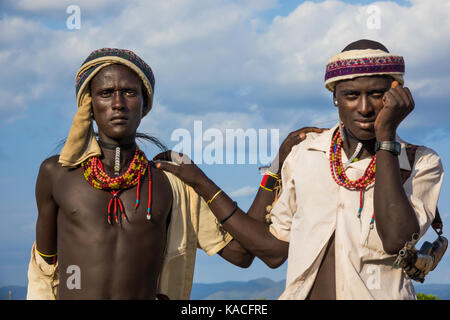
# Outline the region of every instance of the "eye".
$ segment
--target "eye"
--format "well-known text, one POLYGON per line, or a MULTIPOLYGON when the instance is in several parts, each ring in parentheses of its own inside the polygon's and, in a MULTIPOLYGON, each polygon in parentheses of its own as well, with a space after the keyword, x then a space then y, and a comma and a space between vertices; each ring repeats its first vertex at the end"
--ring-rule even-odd
POLYGON ((373 92, 371 95, 372 97, 376 99, 380 99, 383 98, 384 94, 384 92, 373 92))
POLYGON ((358 97, 360 95, 356 92, 348 92, 343 95, 348 99, 354 99, 358 97))
POLYGON ((111 91, 109 90, 104 90, 100 92, 100 96, 104 98, 106 98, 110 96, 111 95, 111 91))
POLYGON ((126 96, 128 96, 133 97, 137 95, 137 92, 134 90, 128 89, 130 90, 125 90, 125 92, 124 92, 126 96))

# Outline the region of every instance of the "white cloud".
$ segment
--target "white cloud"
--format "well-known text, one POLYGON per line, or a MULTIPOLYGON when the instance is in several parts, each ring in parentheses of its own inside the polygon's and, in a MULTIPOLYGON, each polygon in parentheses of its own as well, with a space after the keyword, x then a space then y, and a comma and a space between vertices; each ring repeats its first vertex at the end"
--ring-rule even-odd
POLYGON ((168 142, 172 133, 176 129, 186 129, 192 133, 194 129, 194 121, 201 121, 203 134, 208 129, 218 129, 224 136, 226 129, 243 129, 244 131, 248 129, 279 129, 280 144, 287 135, 291 132, 305 126, 314 126, 328 128, 334 125, 337 120, 337 113, 336 108, 330 106, 329 111, 322 111, 311 107, 307 108, 296 109, 284 108, 276 111, 277 114, 272 116, 259 112, 255 112, 255 105, 251 105, 239 112, 229 112, 211 111, 203 114, 196 114, 180 111, 161 104, 158 99, 156 99, 152 110, 142 121, 138 131, 147 132, 164 139, 169 147, 173 144, 168 142))
POLYGON ((253 186, 245 186, 229 193, 230 197, 242 197, 253 196, 256 194, 257 190, 258 189, 253 186))
MULTIPOLYGON (((414 90, 413 95, 432 98, 448 96, 450 66, 447 62, 450 45, 444 39, 450 38, 449 3, 444 0, 413 0, 410 6, 401 6, 392 2, 375 2, 381 12, 381 30, 367 29, 367 6, 350 4, 339 1, 304 2, 286 16, 275 17, 269 24, 258 17, 260 13, 277 5, 274 0, 257 1, 157 0, 151 2, 136 0, 126 5, 113 15, 108 15, 105 2, 82 1, 78 3, 83 10, 101 15, 102 19, 85 18, 79 31, 56 30, 30 17, 26 19, 16 12, 0 19, 0 66, 11 78, 0 80, 0 85, 14 96, 20 97, 28 92, 33 93, 26 98, 27 106, 55 92, 61 93, 58 98, 73 99, 73 78, 79 65, 91 51, 100 47, 122 47, 134 50, 153 67, 156 78, 156 96, 169 108, 180 114, 209 114, 242 116, 243 110, 257 104, 259 113, 265 113, 276 108, 292 111, 292 101, 316 100, 331 96, 323 87, 323 74, 326 60, 350 42, 364 37, 381 41, 393 52, 404 55, 407 63, 407 82, 414 90)), ((62 4, 51 1, 41 1, 38 9, 35 1, 21 0, 15 5, 15 9, 48 11, 57 10, 62 4)), ((300 108, 309 112, 309 108, 304 103, 300 108)), ((7 108, 1 108, 2 115, 7 108)))
MULTIPOLYGON (((450 49, 450 0, 411 0, 407 7, 388 1, 375 3, 381 9, 381 29, 367 29, 367 5, 345 3, 340 1, 304 2, 286 16, 279 16, 269 21, 263 17, 266 11, 278 5, 275 0, 253 0, 239 1, 217 0, 161 0, 105 1, 80 0, 76 2, 81 8, 81 29, 75 31, 65 30, 66 8, 73 1, 27 0, 4 0, 5 9, 0 17, 0 67, 2 74, 0 81, 0 115, 3 121, 12 125, 31 111, 50 105, 59 109, 63 105, 74 105, 74 79, 77 69, 91 51, 103 47, 115 47, 132 49, 153 67, 156 78, 156 93, 154 110, 142 121, 141 130, 162 138, 167 143, 172 131, 177 128, 192 130, 194 120, 203 120, 204 129, 249 128, 279 128, 281 141, 290 132, 301 126, 312 125, 330 128, 336 121, 336 109, 332 107, 330 93, 323 88, 323 75, 327 59, 352 41, 363 38, 378 40, 383 43, 394 53, 404 55, 406 62, 406 81, 413 91, 413 95, 422 98, 431 105, 438 99, 450 98, 450 65, 448 61, 450 49)), ((427 141, 445 160, 450 140, 446 135, 441 138, 429 137, 427 141)), ((417 116, 408 119, 410 126, 422 126, 430 114, 437 113, 431 108, 417 108, 417 116)), ((234 197, 250 196, 257 191, 248 185, 230 193, 234 197)), ((56 118, 41 118, 35 125, 56 123, 56 118)), ((439 115, 444 125, 449 114, 439 115)), ((72 116, 75 110, 67 108, 67 117, 72 116)), ((6 155, 6 148, 2 147, 2 153, 6 155)))
MULTIPOLYGON (((449 71, 448 54, 444 47, 449 49, 449 43, 444 40, 450 38, 450 25, 448 17, 450 13, 449 1, 444 0, 434 1, 414 0, 409 7, 404 7, 392 2, 375 2, 380 9, 381 29, 368 29, 367 24, 368 14, 366 10, 368 6, 347 4, 339 1, 326 1, 318 3, 307 2, 303 3, 287 16, 275 18, 268 32, 259 38, 260 46, 265 48, 263 55, 274 65, 268 71, 274 74, 273 80, 281 85, 289 85, 296 84, 303 93, 317 92, 317 88, 322 84, 323 75, 327 59, 353 41, 363 38, 373 39, 384 43, 390 51, 405 56, 407 72, 407 80, 417 81, 423 77, 430 78, 447 75, 449 71)), ((417 93, 421 93, 420 87, 417 93)))
MULTIPOLYGON (((53 13, 65 13, 65 9, 69 6, 74 4, 77 5, 84 10, 101 10, 106 9, 112 6, 118 6, 123 1, 115 0, 98 0, 94 1, 88 0, 79 0, 75 1, 71 0, 60 0, 56 1, 52 0, 38 0, 40 1, 32 0, 4 0, 10 7, 15 9, 28 12, 41 13, 46 13, 44 14, 53 13)), ((126 2, 130 3, 133 1, 128 1, 126 2)))

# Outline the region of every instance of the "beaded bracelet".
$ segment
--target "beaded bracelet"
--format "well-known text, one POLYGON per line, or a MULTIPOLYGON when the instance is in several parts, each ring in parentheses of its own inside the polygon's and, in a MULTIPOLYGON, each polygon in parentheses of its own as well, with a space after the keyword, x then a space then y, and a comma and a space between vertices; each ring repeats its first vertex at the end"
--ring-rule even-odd
POLYGON ((260 187, 268 191, 273 191, 277 181, 280 179, 279 176, 268 171, 267 170, 265 174, 263 177, 260 187))
POLYGON ((238 207, 238 205, 236 201, 233 202, 235 206, 231 213, 226 217, 219 222, 221 225, 225 222, 237 211, 238 207))
POLYGON ((40 255, 47 264, 52 265, 56 263, 57 258, 57 254, 44 254, 38 251, 36 247, 36 252, 40 255))

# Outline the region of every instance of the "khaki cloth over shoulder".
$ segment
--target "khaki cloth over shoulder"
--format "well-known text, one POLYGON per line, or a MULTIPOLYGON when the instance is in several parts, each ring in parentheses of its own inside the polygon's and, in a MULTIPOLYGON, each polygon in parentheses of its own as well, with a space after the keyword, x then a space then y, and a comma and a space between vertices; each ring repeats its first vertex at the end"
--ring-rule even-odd
MULTIPOLYGON (((305 299, 315 280, 330 237, 335 233, 336 299, 415 299, 415 292, 411 282, 400 269, 391 268, 396 256, 385 252, 376 228, 376 211, 374 229, 369 228, 373 210, 374 184, 365 189, 364 202, 361 217, 357 217, 360 193, 340 186, 331 177, 329 157, 332 134, 338 129, 336 127, 319 134, 310 132, 302 143, 293 147, 282 168, 282 192, 279 199, 271 211, 271 233, 279 239, 290 243, 289 248, 286 287, 279 299, 305 299)), ((429 148, 419 147, 416 153, 415 163, 411 169, 405 149, 406 143, 397 137, 402 146, 402 151, 398 158, 401 169, 410 170, 412 174, 403 185, 407 196, 415 212, 420 228, 420 236, 424 235, 434 218, 443 177, 443 169, 439 156, 429 148)), ((345 171, 350 180, 355 180, 362 176, 371 159, 364 159, 350 164, 345 171)), ((342 162, 347 163, 346 154, 342 151, 342 162)))
MULTIPOLYGON (((208 255, 212 255, 223 249, 233 238, 219 226, 217 220, 203 199, 189 186, 170 173, 165 172, 172 186, 173 196, 172 214, 167 237, 167 242, 162 271, 160 275, 157 292, 167 295, 170 299, 177 300, 189 299, 192 286, 197 248, 203 249, 208 255)), ((58 276, 58 266, 50 266, 36 253, 35 244, 33 244, 28 272, 28 286, 27 299, 37 299, 48 300, 55 299, 59 283, 58 276)))

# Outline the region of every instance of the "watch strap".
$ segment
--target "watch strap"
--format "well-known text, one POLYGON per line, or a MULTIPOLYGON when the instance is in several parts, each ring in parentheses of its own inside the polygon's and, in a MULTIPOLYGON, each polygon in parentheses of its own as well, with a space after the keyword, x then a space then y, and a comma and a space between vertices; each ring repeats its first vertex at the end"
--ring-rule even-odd
POLYGON ((375 146, 375 151, 382 150, 388 151, 398 156, 400 154, 401 150, 401 145, 399 142, 395 141, 376 141, 375 146))

